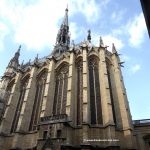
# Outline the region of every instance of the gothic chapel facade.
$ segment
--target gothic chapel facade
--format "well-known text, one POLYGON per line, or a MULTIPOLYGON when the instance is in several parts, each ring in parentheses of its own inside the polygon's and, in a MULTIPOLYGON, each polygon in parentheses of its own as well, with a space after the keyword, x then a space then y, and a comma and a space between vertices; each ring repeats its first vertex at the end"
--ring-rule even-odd
POLYGON ((41 59, 37 56, 34 61, 19 65, 20 46, 8 65, 0 83, 1 93, 3 99, 0 103, 0 150, 61 150, 59 149, 70 150, 75 149, 82 150, 101 149, 110 150, 129 150, 137 149, 137 144, 133 126, 125 88, 121 70, 121 64, 119 56, 113 44, 112 48, 112 52, 109 52, 103 43, 102 38, 101 37, 99 47, 92 46, 90 31, 88 33, 87 40, 84 41, 78 44, 70 43, 68 19, 68 9, 66 9, 64 19, 57 36, 56 43, 51 55, 41 59))

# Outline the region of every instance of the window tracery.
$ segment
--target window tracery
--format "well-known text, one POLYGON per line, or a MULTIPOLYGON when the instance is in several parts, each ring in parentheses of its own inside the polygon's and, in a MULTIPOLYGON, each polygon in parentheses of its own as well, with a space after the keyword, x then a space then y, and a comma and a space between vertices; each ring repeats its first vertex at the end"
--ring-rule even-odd
POLYGON ((91 124, 95 125, 98 124, 102 124, 102 114, 101 101, 100 88, 99 73, 99 69, 98 60, 94 57, 92 56, 89 60, 89 76, 90 92, 90 103, 91 119, 91 124))
POLYGON ((66 106, 67 94, 68 80, 68 76, 69 66, 65 64, 56 72, 56 78, 55 93, 54 99, 53 110, 53 115, 61 114, 65 114, 66 112, 66 106))
POLYGON ((9 104, 9 100, 12 90, 15 80, 13 80, 13 81, 9 83, 7 87, 5 96, 6 104, 9 105, 8 102, 9 104))
POLYGON ((16 131, 19 119, 19 118, 21 111, 21 110, 23 103, 26 91, 27 85, 28 85, 29 77, 26 77, 22 82, 21 80, 20 90, 20 94, 16 109, 13 121, 11 129, 11 133, 16 131))
POLYGON ((29 129, 29 131, 35 130, 37 129, 37 125, 40 115, 40 113, 42 105, 43 98, 45 89, 47 75, 47 71, 45 71, 41 73, 40 76, 37 77, 37 84, 35 97, 33 107, 31 119, 29 129))
POLYGON ((10 102, 10 98, 12 90, 15 80, 12 80, 8 85, 6 89, 6 91, 2 90, 1 89, 0 96, 3 100, 4 101, 0 101, 1 105, 3 106, 1 110, 0 108, 0 114, 1 112, 0 116, 1 120, 0 118, 0 124, 2 120, 2 117, 5 117, 6 110, 8 109, 10 102))

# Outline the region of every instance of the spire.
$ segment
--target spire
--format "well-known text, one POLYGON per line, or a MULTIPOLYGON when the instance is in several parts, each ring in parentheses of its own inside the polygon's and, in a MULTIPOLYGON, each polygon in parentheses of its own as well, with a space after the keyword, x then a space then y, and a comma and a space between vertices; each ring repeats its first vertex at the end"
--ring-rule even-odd
POLYGON ((19 59, 20 53, 21 45, 20 45, 17 51, 14 56, 10 61, 8 65, 8 67, 12 68, 17 69, 19 65, 19 59))
POLYGON ((104 45, 101 35, 100 38, 100 42, 99 40, 100 44, 99 42, 100 47, 104 47, 104 45))
POLYGON ((88 30, 88 34, 87 39, 90 43, 91 41, 91 32, 92 31, 88 30))
POLYGON ((65 11, 65 14, 64 19, 61 25, 57 35, 55 48, 53 54, 56 53, 54 54, 58 53, 59 54, 63 52, 68 50, 70 43, 69 27, 68 22, 68 6, 65 11))
POLYGON ((117 54, 117 53, 114 43, 112 43, 112 52, 113 54, 117 54))
POLYGON ((38 62, 38 54, 37 54, 34 60, 34 62, 38 62))
POLYGON ((21 47, 21 45, 19 45, 19 47, 16 53, 15 54, 15 59, 19 59, 21 47))
POLYGON ((63 26, 64 25, 68 26, 68 4, 67 7, 65 10, 65 14, 63 22, 63 26))
POLYGON ((21 64, 21 68, 24 64, 24 59, 21 64))

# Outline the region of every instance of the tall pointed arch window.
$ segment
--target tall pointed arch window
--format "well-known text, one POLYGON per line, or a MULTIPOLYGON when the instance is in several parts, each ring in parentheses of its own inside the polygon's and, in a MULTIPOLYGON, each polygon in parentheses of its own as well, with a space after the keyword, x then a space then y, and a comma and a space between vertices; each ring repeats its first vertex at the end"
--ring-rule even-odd
POLYGON ((20 94, 16 109, 15 114, 12 125, 11 129, 11 133, 16 131, 19 119, 19 118, 21 111, 21 110, 23 103, 26 91, 27 86, 28 85, 29 77, 29 76, 25 77, 21 82, 20 89, 20 94))
POLYGON ((111 78, 110 70, 110 66, 109 62, 106 62, 107 72, 108 78, 108 82, 110 91, 110 95, 112 107, 112 111, 113 115, 114 123, 116 123, 116 119, 115 110, 114 102, 113 93, 112 89, 113 91, 112 87, 111 78))
POLYGON ((78 60, 76 64, 77 76, 77 125, 81 125, 82 123, 82 119, 83 111, 82 113, 83 109, 82 111, 83 97, 83 62, 81 58, 80 60, 78 60))
POLYGON ((68 74, 69 66, 66 64, 64 64, 56 73, 56 78, 55 93, 53 107, 53 115, 64 114, 66 113, 66 105, 67 95, 68 79, 68 74))
POLYGON ((89 77, 90 93, 90 104, 91 120, 91 124, 93 125, 102 124, 102 113, 101 102, 100 87, 99 74, 99 70, 98 59, 94 58, 96 57, 91 56, 89 59, 89 66, 88 64, 89 70, 89 77))
POLYGON ((10 102, 10 98, 12 93, 12 89, 15 81, 15 79, 10 82, 9 83, 6 89, 6 91, 2 89, 1 88, 0 95, 0 106, 1 104, 2 108, 0 108, 0 124, 3 116, 4 117, 5 117, 4 113, 5 115, 5 112, 9 106, 10 102))
POLYGON ((37 129, 37 125, 40 115, 42 104, 44 93, 46 84, 47 74, 47 70, 44 70, 44 71, 40 73, 40 74, 37 78, 36 94, 35 97, 33 107, 31 119, 29 129, 29 131, 35 130, 37 129))
POLYGON ((6 98, 6 103, 10 102, 9 101, 9 100, 12 90, 15 80, 15 79, 11 81, 8 85, 6 91, 5 100, 6 98))

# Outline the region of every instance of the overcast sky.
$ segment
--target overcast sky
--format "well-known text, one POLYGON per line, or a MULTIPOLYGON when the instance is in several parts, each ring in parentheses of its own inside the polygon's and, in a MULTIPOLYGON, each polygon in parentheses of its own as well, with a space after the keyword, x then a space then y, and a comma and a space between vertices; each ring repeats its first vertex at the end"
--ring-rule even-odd
POLYGON ((31 1, 23 0, 0 0, 0 76, 2 76, 9 61, 14 55, 20 44, 22 45, 20 59, 20 63, 24 60, 26 63, 29 59, 33 60, 38 53, 40 58, 49 55, 53 49, 56 39, 57 33, 65 13, 65 9, 68 3, 69 13, 69 23, 71 36, 71 40, 74 40, 76 44, 87 38, 87 30, 91 28, 92 39, 92 43, 97 46, 101 35, 105 45, 109 46, 108 50, 111 50, 112 43, 115 43, 117 49, 121 56, 122 61, 125 61, 124 68, 122 68, 124 79, 131 111, 133 119, 141 119, 150 118, 150 52, 150 41, 144 19, 140 3, 140 0, 29 0, 31 1))

